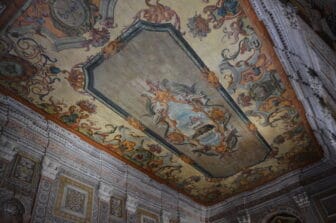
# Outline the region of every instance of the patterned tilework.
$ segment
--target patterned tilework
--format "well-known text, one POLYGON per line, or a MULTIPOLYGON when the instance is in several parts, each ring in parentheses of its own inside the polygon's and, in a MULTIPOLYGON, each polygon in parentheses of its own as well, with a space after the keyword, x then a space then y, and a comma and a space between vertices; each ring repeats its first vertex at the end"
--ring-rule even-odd
POLYGON ((81 183, 65 176, 60 176, 59 186, 55 204, 54 209, 54 214, 69 221, 82 222, 90 222, 92 217, 93 195, 93 188, 87 185, 81 183))
POLYGON ((110 215, 111 215, 118 218, 122 218, 124 215, 124 201, 123 199, 118 197, 112 196, 110 200, 110 215))
POLYGON ((159 223, 159 216, 153 213, 143 209, 139 209, 137 214, 138 220, 137 222, 142 223, 159 223))
POLYGON ((15 191, 19 192, 24 195, 33 197, 35 195, 36 189, 40 175, 40 167, 41 165, 39 160, 27 154, 19 153, 14 160, 8 167, 8 171, 5 172, 5 177, 3 180, 6 188, 11 190, 15 189, 15 191))
POLYGON ((30 158, 23 156, 18 156, 14 165, 13 171, 12 174, 12 178, 13 178, 21 182, 28 183, 26 184, 30 184, 32 183, 36 167, 36 162, 30 158))
POLYGON ((99 222, 104 223, 110 222, 109 221, 109 207, 108 202, 100 201, 99 204, 99 222))
POLYGON ((49 197, 51 191, 52 185, 53 182, 50 180, 46 178, 42 178, 40 182, 35 205, 34 209, 34 213, 32 222, 41 223, 45 222, 45 218, 47 210, 48 203, 49 197))

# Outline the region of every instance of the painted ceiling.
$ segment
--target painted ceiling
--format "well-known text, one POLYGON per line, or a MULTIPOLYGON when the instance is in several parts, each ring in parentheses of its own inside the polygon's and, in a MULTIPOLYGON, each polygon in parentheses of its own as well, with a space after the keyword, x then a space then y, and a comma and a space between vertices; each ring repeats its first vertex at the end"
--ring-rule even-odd
POLYGON ((274 52, 266 31, 255 15, 249 1, 223 0, 53 0, 39 0, 29 1, 15 0, 15 4, 1 4, 0 75, 1 92, 21 101, 98 148, 105 151, 147 174, 154 179, 171 187, 201 204, 212 205, 236 194, 255 188, 291 171, 320 160, 323 154, 313 135, 302 108, 274 52))

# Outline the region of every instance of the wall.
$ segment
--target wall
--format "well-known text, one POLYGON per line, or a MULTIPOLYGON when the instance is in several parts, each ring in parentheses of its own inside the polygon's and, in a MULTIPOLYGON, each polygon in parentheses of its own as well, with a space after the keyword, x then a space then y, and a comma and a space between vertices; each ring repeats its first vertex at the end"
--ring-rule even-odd
POLYGON ((318 164, 304 168, 300 171, 295 171, 280 178, 267 185, 229 199, 221 204, 208 208, 209 222, 263 222, 277 213, 285 212, 290 213, 305 222, 334 222, 332 213, 335 214, 332 203, 335 199, 335 180, 336 126, 335 86, 336 82, 336 56, 334 51, 298 16, 295 8, 290 4, 284 4, 280 1, 250 0, 258 17, 264 24, 274 44, 274 48, 284 67, 294 89, 306 112, 307 117, 318 140, 324 151, 325 158, 318 164))
POLYGON ((139 222, 138 217, 142 214, 154 219, 162 216, 164 223, 175 218, 179 209, 183 222, 266 222, 276 215, 285 213, 305 222, 333 222, 335 210, 333 205, 335 200, 336 162, 336 123, 335 119, 336 109, 335 91, 336 55, 303 20, 296 16, 296 11, 289 5, 284 5, 277 1, 251 0, 259 19, 263 21, 274 43, 275 49, 285 68, 293 86, 306 111, 306 115, 319 142, 324 150, 325 158, 319 163, 291 173, 257 189, 238 195, 219 204, 209 207, 200 206, 162 185, 153 181, 145 175, 85 143, 77 137, 39 115, 11 98, 0 95, 0 124, 1 128, 0 159, 0 205, 9 199, 14 198, 21 203, 23 207, 16 207, 19 212, 24 209, 23 218, 25 222, 101 222, 139 222), (67 196, 74 200, 67 200, 67 196))
POLYGON ((0 95, 0 122, 1 126, 0 161, 1 186, 0 193, 0 205, 10 198, 15 198, 24 205, 24 222, 140 222, 141 215, 158 222, 162 216, 164 222, 175 219, 179 210, 182 222, 202 222, 202 207, 194 203, 165 186, 153 181, 149 177, 125 164, 111 156, 85 143, 77 137, 51 122, 46 120, 38 114, 9 97, 0 95))
POLYGON ((304 222, 332 222, 334 209, 332 203, 335 199, 336 171, 335 165, 326 159, 319 163, 301 170, 295 171, 253 191, 247 192, 212 207, 205 207, 199 206, 166 187, 152 180, 143 174, 117 160, 109 155, 96 149, 85 143, 77 137, 51 122, 46 120, 36 113, 18 102, 8 97, 0 95, 0 120, 1 126, 0 139, 0 171, 1 177, 0 204, 11 198, 16 198, 24 207, 23 222, 81 222, 139 222, 139 214, 143 214, 153 218, 162 218, 162 222, 168 222, 176 217, 177 209, 181 212, 182 222, 265 222, 279 214, 284 218, 283 213, 289 214, 304 222))
POLYGON ((165 222, 175 217, 178 203, 184 222, 238 222, 237 217, 248 222, 263 222, 277 214, 289 213, 305 222, 327 222, 334 217, 330 214, 334 209, 330 204, 335 198, 336 170, 326 163, 321 163, 302 171, 281 178, 266 186, 231 199, 222 204, 208 208, 200 207, 181 197, 179 203, 176 193, 154 182, 147 177, 107 155, 82 143, 79 139, 54 124, 47 122, 38 115, 12 99, 1 95, 1 115, 0 172, 1 176, 0 203, 14 197, 24 205, 24 222, 94 222, 139 222, 138 213, 144 213, 151 217, 160 216, 161 210, 165 222), (66 202, 66 198, 63 193, 75 200, 66 202), (298 182, 293 180, 293 176, 298 177, 298 182), (247 204, 244 208, 241 201, 247 204), (88 205, 81 205, 80 201, 88 205))

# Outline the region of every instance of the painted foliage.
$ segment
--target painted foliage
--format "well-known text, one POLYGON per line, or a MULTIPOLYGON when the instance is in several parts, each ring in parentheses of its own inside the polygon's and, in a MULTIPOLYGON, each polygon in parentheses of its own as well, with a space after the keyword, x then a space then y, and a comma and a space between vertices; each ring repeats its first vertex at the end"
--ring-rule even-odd
MULTIPOLYGON (((1 28, 0 45, 0 78, 1 92, 19 99, 64 127, 78 134, 85 140, 121 159, 203 204, 214 204, 240 192, 254 188, 290 171, 307 165, 320 159, 322 155, 305 117, 304 113, 268 40, 247 1, 227 0, 211 0, 207 1, 181 0, 166 1, 152 0, 103 1, 97 0, 55 0, 53 1, 29 1, 25 4, 18 4, 19 9, 15 10, 3 9, 3 15, 11 14, 14 19, 1 28), (138 93, 142 100, 143 117, 123 117, 117 112, 90 94, 85 88, 87 81, 83 67, 99 54, 106 59, 122 54, 127 47, 120 38, 140 21, 144 21, 158 25, 169 23, 194 52, 200 57, 206 66, 205 76, 188 81, 178 81, 165 78, 142 78, 136 88, 141 84, 147 86, 138 93), (234 103, 249 120, 245 127, 253 134, 259 133, 271 149, 266 159, 242 169, 237 168, 234 174, 221 178, 212 178, 201 173, 193 164, 204 157, 214 160, 242 151, 238 145, 245 142, 236 124, 232 124, 234 113, 221 106, 213 106, 213 95, 205 94, 198 83, 205 80, 216 88, 223 88, 234 103), (172 144, 185 143, 191 145, 190 150, 197 155, 192 159, 188 156, 173 152, 161 141, 149 136, 143 123, 145 119, 164 132, 164 139, 172 144), (213 133, 206 140, 201 132, 213 133)), ((69 189, 68 193, 81 199, 82 196, 69 189)), ((243 152, 244 157, 250 157, 254 153, 243 152)), ((141 56, 135 57, 141 62, 141 56)))
POLYGON ((211 30, 211 25, 214 29, 218 29, 223 26, 224 22, 235 19, 239 18, 242 14, 242 10, 241 10, 239 2, 235 0, 217 0, 216 4, 211 4, 204 7, 202 11, 205 15, 205 19, 201 14, 197 14, 194 16, 188 19, 188 26, 190 31, 195 38, 197 36, 201 38, 206 36, 211 30))
POLYGON ((118 39, 123 43, 123 47, 118 54, 105 57, 99 54, 92 58, 84 67, 86 83, 85 89, 93 96, 111 108, 135 127, 139 129, 150 137, 155 139, 179 156, 185 161, 209 177, 226 177, 234 174, 239 170, 263 161, 271 149, 256 129, 250 129, 252 124, 235 103, 231 101, 226 91, 198 56, 184 40, 182 35, 178 35, 175 28, 168 24, 154 24, 140 21, 135 24, 123 35, 118 39), (138 54, 142 54, 142 60, 137 59, 138 54), (245 156, 249 152, 253 152, 253 156, 245 156), (121 90, 119 86, 125 86, 121 90), (237 163, 236 159, 242 161, 237 163))

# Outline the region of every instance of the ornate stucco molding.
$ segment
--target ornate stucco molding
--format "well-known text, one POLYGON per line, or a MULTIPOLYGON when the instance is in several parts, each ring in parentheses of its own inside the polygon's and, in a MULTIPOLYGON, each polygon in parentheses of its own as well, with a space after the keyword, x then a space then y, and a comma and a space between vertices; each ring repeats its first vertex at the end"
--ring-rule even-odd
POLYGON ((251 223, 251 219, 249 214, 247 213, 248 214, 241 215, 237 217, 237 219, 238 223, 251 223))
POLYGON ((2 136, 0 136, 0 157, 8 161, 8 162, 12 161, 15 156, 17 154, 16 145, 17 147, 16 143, 9 141, 6 137, 2 136))
POLYGON ((161 213, 162 221, 164 223, 170 223, 170 219, 172 214, 168 211, 164 210, 163 209, 161 213))
POLYGON ((100 182, 99 185, 98 195, 99 199, 100 199, 106 202, 109 202, 111 195, 112 197, 113 191, 113 187, 103 182, 100 182))
POLYGON ((135 197, 128 194, 127 196, 126 203, 126 210, 131 214, 135 214, 137 210, 139 204, 139 200, 135 197))
POLYGON ((270 221, 271 218, 278 214, 285 213, 289 214, 296 217, 302 222, 306 222, 303 217, 301 213, 297 210, 292 207, 288 206, 281 206, 283 205, 275 207, 271 210, 270 210, 266 213, 265 214, 261 220, 257 222, 264 223, 266 223, 270 221))
POLYGON ((293 198, 296 203, 301 209, 310 206, 310 200, 307 194, 305 193, 307 192, 301 192, 303 193, 299 193, 293 196, 293 198))
POLYGON ((307 192, 306 192, 304 188, 298 188, 300 189, 291 195, 293 196, 291 196, 294 201, 296 205, 307 221, 314 223, 320 222, 320 218, 319 220, 317 216, 318 215, 315 211, 309 196, 307 192))
POLYGON ((43 176, 52 180, 55 180, 59 171, 59 169, 61 165, 60 163, 46 156, 45 156, 42 163, 42 173, 41 171, 42 176, 43 176))

